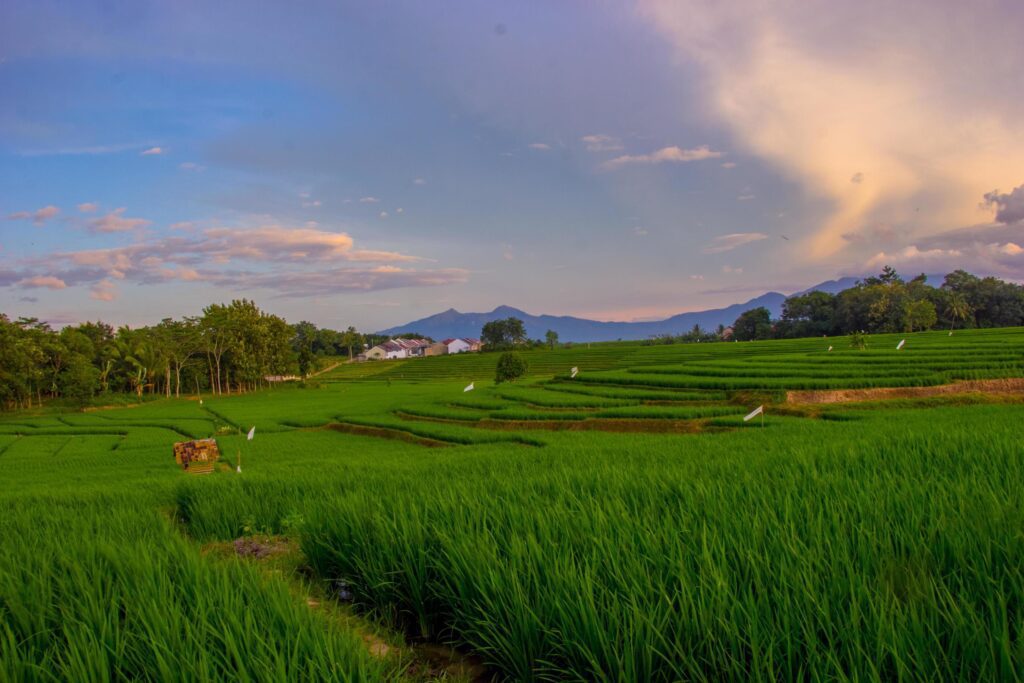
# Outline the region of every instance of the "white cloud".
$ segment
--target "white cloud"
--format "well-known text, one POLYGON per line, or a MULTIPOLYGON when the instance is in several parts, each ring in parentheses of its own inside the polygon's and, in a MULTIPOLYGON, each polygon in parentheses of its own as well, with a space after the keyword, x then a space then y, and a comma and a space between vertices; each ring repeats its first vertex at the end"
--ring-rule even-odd
POLYGON ((78 212, 87 213, 95 212, 99 207, 98 203, 86 202, 77 205, 78 212))
POLYGON ((385 219, 389 217, 389 213, 386 211, 382 211, 378 214, 380 218, 385 219))
POLYGON ((695 275, 690 275, 688 276, 690 280, 700 281, 704 280, 704 276, 702 275, 697 274, 695 275))
POLYGON ((625 155, 614 158, 603 163, 602 168, 609 170, 617 169, 629 165, 645 165, 667 163, 684 163, 722 157, 722 153, 711 149, 705 145, 691 149, 684 149, 677 146, 665 147, 648 154, 634 155, 625 155))
POLYGON ((755 199, 757 197, 753 194, 742 194, 737 197, 737 201, 750 201, 755 199))
POLYGON ((721 167, 723 168, 730 169, 734 168, 738 165, 734 162, 728 161, 730 162, 725 162, 721 163, 721 167))
POLYGON ((7 216, 7 220, 26 220, 31 218, 34 225, 42 227, 46 222, 60 213, 60 209, 52 205, 48 205, 32 212, 24 211, 15 212, 7 216))
POLYGON ((204 171, 207 167, 194 162, 187 161, 179 164, 178 167, 180 170, 196 172, 200 172, 204 171))
POLYGON ((146 156, 163 155, 167 151, 163 148, 158 146, 154 146, 144 150, 139 155, 146 156))
POLYGON ((743 267, 733 267, 728 265, 724 265, 721 270, 725 274, 743 274, 743 267))
POLYGON ((117 290, 115 284, 109 280, 101 280, 93 285, 90 291, 90 297, 95 300, 108 302, 117 299, 117 290))
POLYGON ((936 3, 925 0, 865 0, 855 3, 764 2, 752 0, 713 3, 700 0, 646 0, 640 11, 669 37, 683 61, 700 69, 707 86, 704 113, 709 121, 728 127, 738 146, 770 162, 830 209, 798 251, 813 262, 829 262, 842 249, 861 249, 843 236, 886 222, 914 239, 986 220, 977 198, 994 187, 1019 186, 1024 165, 1024 101, 1010 83, 1018 83, 1024 60, 1019 8, 1013 3, 936 3), (862 182, 850 182, 860 172, 862 182))
POLYGON ((66 289, 67 285, 62 279, 52 276, 37 275, 39 276, 32 276, 21 280, 16 283, 22 287, 35 288, 46 288, 54 290, 66 289))
POLYGON ((757 241, 766 239, 769 235, 759 232, 752 232, 748 233, 733 233, 717 237, 709 244, 702 249, 702 253, 709 254, 720 253, 732 250, 738 247, 757 241))
POLYGON ((149 225, 151 221, 140 218, 130 218, 124 217, 125 207, 121 207, 101 217, 91 220, 88 224, 93 231, 105 233, 112 232, 122 232, 129 231, 149 225))
POLYGON ((381 201, 377 198, 372 196, 365 196, 361 198, 360 197, 359 202, 362 203, 378 203, 381 201))
POLYGON ((617 138, 603 134, 582 136, 581 141, 586 145, 586 149, 591 152, 612 152, 622 150, 624 147, 621 141, 617 138))
POLYGON ((427 181, 423 178, 416 178, 412 181, 414 185, 422 186, 427 184, 427 181))
POLYGON ((551 150, 551 146, 545 143, 529 143, 529 148, 536 150, 543 151, 551 150))

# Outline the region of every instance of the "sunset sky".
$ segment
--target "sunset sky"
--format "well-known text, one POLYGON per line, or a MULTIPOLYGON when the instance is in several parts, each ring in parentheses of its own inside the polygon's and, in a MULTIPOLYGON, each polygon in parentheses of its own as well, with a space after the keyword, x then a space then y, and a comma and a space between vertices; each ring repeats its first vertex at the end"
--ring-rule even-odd
POLYGON ((136 325, 198 312, 207 303, 246 297, 289 320, 376 330, 450 308, 475 312, 507 303, 529 312, 641 321, 742 301, 769 290, 792 292, 830 278, 876 272, 886 263, 909 275, 961 269, 1024 280, 1024 4, 1015 1, 707 2, 671 0, 644 2, 192 2, 6 0, 0 4, 0 312, 64 323, 89 319, 136 325))

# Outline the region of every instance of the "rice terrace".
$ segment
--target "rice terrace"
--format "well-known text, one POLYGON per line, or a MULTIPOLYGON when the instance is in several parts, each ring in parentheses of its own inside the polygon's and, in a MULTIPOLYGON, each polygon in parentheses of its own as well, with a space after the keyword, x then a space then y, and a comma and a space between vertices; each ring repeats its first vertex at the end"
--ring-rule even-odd
POLYGON ((443 683, 1024 683, 1024 0, 690 0, 564 1, 0 0, 0 683, 443 683))
POLYGON ((230 671, 235 679, 424 680, 441 675, 460 680, 609 680, 837 679, 1006 680, 1020 675, 1024 556, 1021 427, 1024 367, 1024 329, 872 335, 867 349, 827 349, 825 339, 650 346, 615 342, 527 352, 531 372, 515 385, 492 385, 494 354, 466 354, 401 362, 338 366, 308 384, 220 398, 164 400, 88 412, 47 409, 11 414, 1 420, 0 676, 10 680, 199 679, 230 671), (215 436, 224 455, 220 468, 206 476, 185 476, 170 454, 174 441, 215 436), (901 398, 805 404, 802 392, 893 388, 909 389, 901 398), (742 421, 754 403, 765 405, 765 420, 742 421), (915 397, 913 391, 935 387, 948 391, 915 397), (438 656, 428 644, 455 648, 438 656))

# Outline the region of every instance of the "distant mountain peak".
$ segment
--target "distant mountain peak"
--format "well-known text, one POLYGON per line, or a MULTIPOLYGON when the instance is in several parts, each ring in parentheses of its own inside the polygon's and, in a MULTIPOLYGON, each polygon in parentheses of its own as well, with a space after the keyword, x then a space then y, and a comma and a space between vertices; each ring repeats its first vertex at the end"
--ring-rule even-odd
MULTIPOLYGON (((744 302, 716 309, 678 314, 661 320, 628 322, 604 322, 568 316, 532 315, 514 307, 503 304, 489 312, 461 313, 454 308, 402 325, 382 330, 379 334, 394 335, 406 332, 414 332, 437 339, 467 337, 479 338, 483 325, 494 320, 515 317, 523 320, 528 336, 533 339, 542 339, 548 329, 554 330, 564 342, 612 341, 620 339, 643 339, 660 335, 685 333, 697 325, 706 330, 713 330, 720 325, 730 326, 742 312, 760 306, 767 307, 773 317, 780 317, 786 295, 773 290, 744 302)), ((819 284, 797 294, 820 290, 834 293, 853 284, 856 278, 843 278, 819 284)))

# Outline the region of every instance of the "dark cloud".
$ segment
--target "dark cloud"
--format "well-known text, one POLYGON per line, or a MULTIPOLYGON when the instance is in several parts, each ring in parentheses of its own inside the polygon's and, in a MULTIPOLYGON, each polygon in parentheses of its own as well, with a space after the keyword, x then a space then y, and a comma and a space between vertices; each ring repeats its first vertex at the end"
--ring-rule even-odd
POLYGON ((1007 224, 1024 221, 1024 185, 1020 185, 1007 195, 995 190, 984 195, 985 205, 996 209, 996 222, 1007 224))

